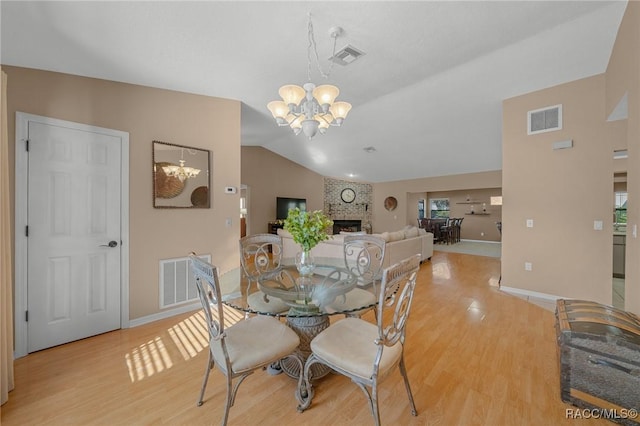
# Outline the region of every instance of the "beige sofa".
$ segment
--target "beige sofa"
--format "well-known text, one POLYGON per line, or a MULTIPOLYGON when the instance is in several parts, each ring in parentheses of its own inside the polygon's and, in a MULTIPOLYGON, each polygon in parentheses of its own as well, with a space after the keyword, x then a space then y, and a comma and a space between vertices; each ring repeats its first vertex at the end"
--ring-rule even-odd
MULTIPOLYGON (((374 234, 385 240, 385 257, 383 263, 383 269, 415 254, 421 254, 421 260, 425 261, 432 258, 433 252, 433 234, 412 226, 407 226, 405 229, 393 232, 385 232, 381 234, 374 234)), ((343 244, 344 236, 354 233, 342 233, 333 236, 328 240, 320 243, 312 249, 311 254, 315 257, 343 258, 343 244)), ((293 258, 300 250, 300 246, 294 242, 292 237, 288 232, 283 229, 278 229, 278 234, 283 238, 283 257, 288 258, 293 258)))

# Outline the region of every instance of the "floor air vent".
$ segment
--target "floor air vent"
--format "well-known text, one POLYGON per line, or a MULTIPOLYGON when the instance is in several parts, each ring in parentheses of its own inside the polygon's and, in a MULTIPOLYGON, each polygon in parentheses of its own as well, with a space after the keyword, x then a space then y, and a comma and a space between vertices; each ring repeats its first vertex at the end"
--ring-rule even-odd
POLYGON ((547 107, 541 109, 530 111, 528 112, 527 129, 527 134, 529 135, 546 132, 559 130, 562 129, 562 105, 557 105, 553 106, 547 107))
MULTIPOLYGON (((160 308, 165 308, 191 301, 199 300, 198 298, 195 280, 191 272, 188 257, 161 260, 159 266, 159 284, 160 308)), ((199 256, 210 263, 211 255, 199 256)))

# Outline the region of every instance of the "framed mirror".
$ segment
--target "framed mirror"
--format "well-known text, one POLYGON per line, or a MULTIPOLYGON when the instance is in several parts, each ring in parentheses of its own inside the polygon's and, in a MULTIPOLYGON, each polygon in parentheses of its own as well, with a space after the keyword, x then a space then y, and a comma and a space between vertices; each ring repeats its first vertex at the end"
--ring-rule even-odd
POLYGON ((210 208, 209 182, 210 170, 210 151, 206 150, 153 140, 152 154, 153 166, 153 204, 155 208, 210 208))

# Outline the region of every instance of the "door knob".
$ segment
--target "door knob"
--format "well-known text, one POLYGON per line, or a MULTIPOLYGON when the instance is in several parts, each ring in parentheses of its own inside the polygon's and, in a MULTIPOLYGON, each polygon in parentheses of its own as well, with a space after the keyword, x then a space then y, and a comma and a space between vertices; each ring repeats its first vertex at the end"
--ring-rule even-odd
POLYGON ((113 240, 108 243, 109 244, 103 245, 99 245, 102 247, 109 247, 113 248, 117 246, 119 244, 115 241, 113 240))

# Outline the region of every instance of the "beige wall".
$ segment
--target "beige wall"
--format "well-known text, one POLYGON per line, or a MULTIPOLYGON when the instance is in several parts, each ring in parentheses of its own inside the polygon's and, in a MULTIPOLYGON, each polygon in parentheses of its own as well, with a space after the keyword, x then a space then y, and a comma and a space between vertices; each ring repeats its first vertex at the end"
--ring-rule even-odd
POLYGON ((631 231, 640 221, 638 205, 640 196, 640 2, 629 2, 621 24, 606 73, 511 99, 503 102, 503 219, 502 284, 509 287, 559 296, 588 299, 611 304, 613 173, 627 170, 628 218, 626 257, 625 308, 631 312, 640 313, 640 251, 640 244, 631 231), (526 111, 556 104, 563 104, 563 130, 530 136, 526 136, 526 111), (628 97, 628 118, 617 122, 606 121, 625 93, 628 97), (551 142, 567 139, 574 140, 574 148, 556 151, 551 150, 551 142), (613 150, 627 147, 629 154, 628 160, 613 160, 613 150), (604 231, 593 230, 595 220, 603 220, 604 231), (533 271, 524 271, 524 262, 532 262, 533 271), (526 228, 526 219, 534 219, 534 228, 526 228))
POLYGON ((250 146, 243 146, 241 150, 241 183, 247 186, 248 201, 247 230, 248 235, 268 232, 268 222, 276 220, 276 197, 307 198, 307 210, 324 210, 324 177, 262 147, 250 146))
POLYGON ((405 225, 415 225, 417 216, 417 199, 423 194, 432 192, 461 190, 468 191, 476 189, 498 188, 502 187, 502 177, 501 170, 485 172, 405 180, 374 184, 373 211, 373 232, 377 233, 402 229, 405 225), (384 207, 384 200, 389 196, 394 196, 398 201, 398 207, 392 211, 387 211, 384 207))
MULTIPOLYGON (((159 304, 158 283, 158 260, 185 256, 192 250, 201 253, 210 253, 214 262, 224 272, 239 263, 237 243, 239 232, 238 216, 239 194, 231 195, 224 194, 224 186, 240 187, 240 102, 49 72, 6 66, 2 66, 8 75, 9 140, 15 141, 15 111, 23 112, 129 132, 130 138, 130 307, 130 318, 134 319, 157 313, 159 304), (154 209, 152 201, 152 140, 160 140, 210 150, 212 154, 212 170, 211 183, 212 209, 154 209), (232 228, 225 227, 225 218, 233 218, 232 228)), ((15 157, 12 142, 10 154, 12 165, 15 157)))
POLYGON ((610 304, 612 299, 612 239, 613 149, 608 137, 604 104, 605 81, 604 74, 506 100, 503 104, 503 223, 502 285, 509 287, 565 297, 587 299, 610 304), (527 136, 527 111, 557 104, 563 105, 563 126, 561 130, 527 136), (552 150, 552 142, 572 139, 574 144, 572 149, 552 150), (604 231, 593 230, 595 220, 603 221, 604 231), (525 262, 532 262, 532 271, 524 271, 525 262), (526 228, 526 219, 533 219, 533 228, 526 228))
POLYGON ((628 119, 619 124, 624 127, 624 133, 629 154, 627 161, 628 220, 626 254, 625 306, 627 310, 640 314, 640 250, 640 241, 632 235, 632 227, 640 225, 640 2, 630 1, 628 5, 619 30, 606 73, 606 111, 607 117, 626 92, 628 97, 628 119))

